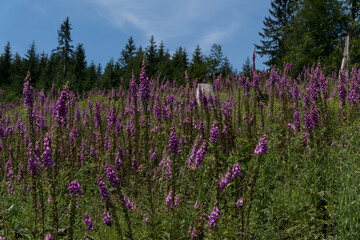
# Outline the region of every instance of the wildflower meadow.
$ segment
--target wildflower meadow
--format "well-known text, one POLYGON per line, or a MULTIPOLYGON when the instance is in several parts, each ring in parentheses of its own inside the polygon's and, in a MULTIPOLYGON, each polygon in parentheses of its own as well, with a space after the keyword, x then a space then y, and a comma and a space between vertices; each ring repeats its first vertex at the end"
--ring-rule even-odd
POLYGON ((24 76, 23 96, 12 103, 1 97, 0 106, 0 239, 172 239, 360 239, 360 168, 359 164, 360 142, 359 104, 360 100, 360 71, 355 68, 348 75, 344 72, 328 73, 326 67, 318 63, 306 68, 295 79, 292 75, 292 64, 287 64, 282 71, 274 67, 268 71, 251 70, 251 76, 219 75, 203 80, 213 85, 214 93, 203 92, 198 86, 199 81, 184 72, 185 86, 160 76, 156 79, 146 76, 147 66, 143 63, 140 76, 132 76, 129 86, 122 85, 115 89, 101 90, 95 89, 81 94, 69 90, 69 85, 46 92, 33 90, 31 76, 24 76))

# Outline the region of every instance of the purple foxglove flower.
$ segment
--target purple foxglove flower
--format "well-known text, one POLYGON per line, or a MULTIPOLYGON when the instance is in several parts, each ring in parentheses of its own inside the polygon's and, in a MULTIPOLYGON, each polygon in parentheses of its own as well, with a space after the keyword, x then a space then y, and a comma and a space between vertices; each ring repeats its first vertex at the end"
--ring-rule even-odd
POLYGON ((175 155, 178 155, 179 147, 178 135, 177 134, 174 127, 172 127, 172 129, 168 143, 169 152, 175 155))
POLYGON ((161 120, 161 108, 160 108, 158 100, 156 98, 154 105, 154 113, 155 117, 158 122, 161 120))
POLYGON ((51 234, 47 234, 45 238, 45 240, 52 240, 53 239, 51 234))
POLYGON ((171 190, 168 195, 166 199, 165 203, 168 208, 171 208, 172 206, 172 196, 173 190, 171 190))
POLYGON ((231 178, 231 172, 228 172, 225 177, 225 178, 222 179, 220 183, 219 189, 221 190, 219 191, 223 191, 229 183, 231 178))
POLYGON ((143 103, 147 103, 150 97, 150 83, 148 77, 146 76, 145 69, 145 62, 143 62, 142 65, 140 76, 140 87, 139 94, 141 99, 143 103))
POLYGON ((236 205, 239 209, 242 205, 243 206, 244 201, 243 200, 241 197, 236 203, 236 205))
POLYGON ((166 175, 167 175, 169 180, 170 180, 172 176, 171 161, 171 160, 168 156, 167 159, 165 169, 166 175))
POLYGON ((61 125, 65 125, 66 121, 66 115, 68 110, 67 107, 67 103, 66 103, 68 96, 68 88, 66 87, 65 86, 62 92, 60 97, 57 101, 56 106, 56 117, 61 125))
POLYGON ((219 217, 219 208, 215 205, 217 205, 217 201, 214 205, 214 207, 212 212, 209 216, 208 219, 209 217, 209 231, 213 230, 218 224, 217 225, 217 220, 219 217))
POLYGON ((241 175, 241 171, 240 166, 238 163, 236 163, 233 165, 232 172, 232 179, 234 179, 238 176, 241 175))
POLYGON ((297 128, 299 129, 300 127, 300 123, 301 117, 300 119, 300 114, 296 105, 296 103, 294 103, 294 109, 293 120, 296 127, 297 128))
POLYGON ((13 178, 13 172, 14 174, 13 170, 9 170, 9 171, 7 175, 8 178, 11 179, 13 178))
POLYGON ((292 128, 294 135, 296 135, 296 129, 295 125, 288 123, 288 128, 292 128))
POLYGON ((106 200, 110 198, 110 195, 108 191, 107 187, 105 183, 102 179, 101 175, 98 175, 98 180, 99 190, 101 195, 104 200, 106 200))
POLYGON ((303 145, 306 146, 308 142, 308 133, 302 130, 303 138, 302 137, 303 143, 303 145))
POLYGON ((178 206, 179 202, 179 198, 177 194, 174 201, 174 208, 178 206))
POLYGON ((30 154, 29 152, 30 157, 28 161, 28 169, 30 172, 32 176, 36 175, 37 172, 39 167, 37 162, 38 160, 37 156, 34 153, 33 155, 31 148, 30 150, 30 154))
POLYGON ((107 134, 105 137, 105 140, 104 149, 107 150, 111 148, 111 145, 107 134))
POLYGON ((33 88, 30 84, 30 81, 31 79, 29 75, 27 75, 24 81, 25 81, 23 90, 24 98, 24 105, 30 109, 33 109, 33 105, 34 101, 33 96, 33 88))
POLYGON ((312 104, 311 111, 311 118, 314 125, 317 125, 318 121, 320 118, 319 113, 318 115, 317 109, 315 104, 312 104))
POLYGON ((74 125, 70 134, 70 136, 69 141, 70 145, 74 145, 74 140, 78 137, 78 133, 76 129, 75 125, 74 125))
POLYGON ((13 194, 13 192, 14 188, 12 187, 10 182, 8 182, 8 186, 9 196, 12 196, 13 194))
POLYGON ((12 168, 12 161, 10 160, 8 160, 5 165, 5 169, 9 169, 12 168))
POLYGON ((267 139, 266 135, 263 135, 263 138, 261 138, 254 152, 257 155, 262 155, 266 153, 268 149, 267 143, 267 139))
POLYGON ((109 164, 108 163, 105 170, 107 175, 108 176, 106 176, 109 181, 111 186, 115 188, 116 187, 118 182, 119 182, 119 178, 117 176, 115 172, 109 164))
POLYGON ((212 129, 210 131, 210 136, 211 134, 210 141, 211 143, 215 143, 218 142, 219 138, 219 128, 217 127, 217 123, 218 122, 214 121, 212 127, 212 129))
POLYGON ((111 130, 112 125, 113 126, 116 121, 116 115, 115 110, 114 108, 110 108, 112 109, 108 110, 107 114, 108 120, 108 132, 112 131, 111 130))
POLYGON ((195 210, 198 210, 199 208, 199 206, 197 202, 195 202, 194 207, 195 210))
POLYGON ((157 153, 155 151, 151 154, 150 160, 154 161, 152 160, 156 159, 157 155, 157 153))
POLYGON ((77 181, 72 181, 69 185, 68 190, 69 188, 69 194, 73 195, 75 194, 82 195, 81 186, 77 181))
POLYGON ((197 151, 196 156, 195 166, 197 167, 201 164, 205 157, 206 151, 206 142, 204 142, 199 150, 197 151))
POLYGON ((307 110, 305 110, 304 113, 305 128, 309 130, 309 132, 312 132, 314 128, 314 124, 315 125, 312 119, 310 114, 309 114, 307 110))
POLYGON ((84 215, 84 223, 91 232, 94 230, 94 227, 93 227, 91 219, 88 215, 89 214, 85 212, 84 215))
POLYGON ((138 90, 134 74, 132 74, 132 76, 129 86, 130 91, 133 99, 133 103, 135 103, 137 99, 137 92, 138 90))
POLYGON ((134 206, 130 201, 131 200, 129 200, 124 197, 124 200, 123 198, 126 208, 127 208, 132 211, 135 211, 135 207, 134 206))
POLYGON ((264 105, 262 101, 260 101, 259 104, 260 110, 263 110, 264 105))
POLYGON ((94 118, 95 128, 100 129, 102 121, 101 117, 102 113, 101 115, 100 110, 101 107, 99 102, 96 102, 96 104, 94 112, 94 118))
POLYGON ((103 220, 104 224, 110 227, 111 226, 112 226, 111 218, 109 212, 105 211, 104 212, 104 216, 103 220))
POLYGON ((90 112, 91 112, 93 108, 92 101, 91 103, 90 99, 88 99, 88 107, 90 112))

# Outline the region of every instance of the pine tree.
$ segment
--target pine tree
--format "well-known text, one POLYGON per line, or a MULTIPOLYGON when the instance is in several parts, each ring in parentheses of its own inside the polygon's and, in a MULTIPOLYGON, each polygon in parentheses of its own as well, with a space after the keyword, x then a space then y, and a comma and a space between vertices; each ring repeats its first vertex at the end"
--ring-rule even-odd
POLYGON ((258 33, 263 39, 261 41, 261 45, 256 45, 257 53, 261 56, 267 55, 270 59, 264 63, 269 66, 277 65, 281 65, 284 55, 286 50, 284 44, 284 38, 286 38, 286 32, 288 28, 295 13, 296 5, 297 0, 272 0, 271 5, 271 9, 269 9, 270 16, 266 17, 263 22, 264 26, 262 30, 264 31, 258 33))
POLYGON ((72 30, 71 25, 69 22, 69 17, 66 18, 66 19, 60 27, 60 30, 58 30, 58 41, 59 45, 55 51, 59 54, 61 58, 62 70, 62 80, 64 81, 66 77, 66 74, 68 70, 68 66, 70 61, 70 57, 73 51, 73 46, 69 44, 72 42, 71 35, 70 31, 72 30))
POLYGON ((130 37, 127 42, 124 49, 121 52, 121 56, 119 60, 120 64, 120 67, 124 69, 124 70, 128 70, 128 66, 131 65, 131 61, 132 61, 135 55, 136 47, 134 43, 134 41, 132 37, 130 37))
POLYGON ((32 42, 30 48, 25 55, 26 57, 25 63, 26 65, 27 70, 30 74, 33 86, 36 86, 40 74, 40 70, 38 54, 36 53, 36 49, 35 42, 32 42))
POLYGON ((73 76, 72 83, 70 83, 70 88, 71 86, 74 91, 83 91, 84 89, 85 82, 86 76, 86 68, 87 66, 85 54, 85 50, 83 46, 83 44, 78 44, 74 53, 73 58, 73 70, 72 72, 73 76))
POLYGON ((197 45, 192 56, 192 59, 189 68, 189 76, 193 78, 197 78, 197 79, 201 80, 205 78, 207 73, 207 68, 204 55, 202 53, 201 49, 199 45, 197 45))
POLYGON ((157 60, 157 64, 155 76, 157 76, 160 74, 163 76, 168 76, 172 74, 171 63, 171 58, 170 54, 168 50, 165 50, 165 47, 163 41, 161 41, 161 42, 158 49, 157 60))
POLYGON ((251 75, 251 62, 249 57, 247 57, 243 65, 242 66, 242 74, 247 77, 250 77, 251 75))
POLYGON ((99 76, 98 75, 96 66, 93 61, 92 61, 90 65, 86 70, 86 80, 83 85, 83 90, 85 91, 89 91, 95 86, 96 86, 99 80, 99 76))
POLYGON ((183 84, 185 81, 185 71, 187 70, 188 66, 188 59, 186 50, 181 47, 179 47, 174 54, 172 58, 173 70, 174 68, 173 79, 174 79, 178 82, 176 83, 183 84))
POLYGON ((150 44, 146 49, 146 61, 148 66, 147 71, 147 73, 149 77, 153 77, 156 71, 157 61, 157 48, 156 43, 154 39, 154 36, 151 36, 150 40, 150 44))
POLYGON ((219 75, 221 72, 221 65, 223 64, 224 58, 222 50, 222 46, 219 44, 213 44, 211 47, 210 54, 207 58, 207 65, 209 70, 211 74, 219 75))
POLYGON ((1 55, 0 60, 0 86, 8 86, 10 82, 10 71, 12 62, 12 58, 10 42, 7 42, 7 43, 4 49, 4 53, 1 55))
POLYGON ((15 99, 16 96, 20 96, 22 94, 24 75, 25 77, 27 73, 27 69, 24 63, 25 62, 18 53, 16 53, 12 62, 11 67, 10 82, 6 87, 5 85, 6 93, 6 97, 10 99, 15 99))

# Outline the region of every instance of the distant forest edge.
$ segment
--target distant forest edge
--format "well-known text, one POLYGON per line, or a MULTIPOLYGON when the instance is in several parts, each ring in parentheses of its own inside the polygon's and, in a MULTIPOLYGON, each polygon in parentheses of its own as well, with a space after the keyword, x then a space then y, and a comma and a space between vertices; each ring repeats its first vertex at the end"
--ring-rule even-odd
MULTIPOLYGON (((213 44, 209 55, 205 57, 199 45, 195 48, 190 60, 185 48, 179 47, 172 55, 165 47, 163 42, 157 43, 152 36, 146 48, 136 46, 134 39, 130 37, 117 60, 111 59, 103 69, 101 65, 93 62, 89 64, 86 60, 85 47, 80 43, 75 48, 72 44, 71 33, 72 27, 67 17, 58 30, 58 45, 50 54, 38 53, 34 41, 30 46, 24 57, 11 52, 11 43, 7 43, 0 57, 0 88, 4 90, 4 97, 11 100, 22 94, 24 78, 29 71, 35 89, 49 91, 54 83, 57 89, 68 81, 70 89, 76 92, 88 91, 94 88, 109 89, 117 87, 121 84, 128 87, 132 75, 139 76, 142 61, 146 61, 147 67, 146 73, 151 77, 172 80, 176 80, 179 85, 185 83, 185 70, 191 78, 196 78, 200 81, 220 75, 243 75, 250 76, 251 64, 248 57, 244 63, 240 72, 233 68, 228 59, 223 53, 221 44, 213 44)), ((319 61, 326 66, 326 71, 331 72, 340 68, 343 53, 345 36, 350 36, 350 58, 349 67, 360 64, 360 35, 359 12, 360 0, 273 0, 267 17, 263 21, 264 27, 259 33, 262 38, 260 44, 256 44, 256 53, 262 56, 267 56, 269 60, 264 63, 270 67, 276 66, 281 68, 285 62, 293 62, 292 76, 301 74, 303 67, 319 61)))

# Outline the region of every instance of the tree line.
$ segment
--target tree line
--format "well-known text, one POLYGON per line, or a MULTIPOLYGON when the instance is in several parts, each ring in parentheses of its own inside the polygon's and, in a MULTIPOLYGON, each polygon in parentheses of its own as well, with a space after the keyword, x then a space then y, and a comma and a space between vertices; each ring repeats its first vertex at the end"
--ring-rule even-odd
POLYGON ((93 61, 89 64, 86 59, 85 47, 80 42, 75 48, 72 44, 71 32, 72 28, 68 17, 58 29, 58 46, 52 50, 51 54, 39 53, 36 48, 35 42, 32 42, 24 57, 20 56, 19 53, 12 53, 10 41, 7 43, 2 54, 0 56, 0 88, 4 90, 6 98, 14 98, 22 94, 23 82, 25 76, 29 73, 32 80, 32 85, 38 90, 49 91, 54 83, 57 88, 68 82, 70 89, 79 92, 88 91, 94 88, 108 89, 119 86, 121 82, 127 88, 132 75, 138 76, 140 72, 142 62, 145 61, 147 65, 147 73, 149 77, 157 78, 158 77, 165 78, 171 81, 175 80, 180 84, 184 83, 185 79, 185 70, 192 78, 196 78, 200 80, 221 74, 232 73, 235 71, 230 64, 228 58, 224 56, 221 44, 213 44, 209 55, 205 57, 199 45, 197 45, 190 59, 185 48, 179 46, 173 54, 167 49, 162 41, 158 45, 155 41, 153 35, 149 41, 149 45, 144 48, 141 46, 137 47, 133 38, 130 37, 121 51, 117 60, 111 59, 104 68, 99 64, 96 65, 93 61))
POLYGON ((256 45, 258 54, 262 56, 267 56, 269 60, 264 63, 270 67, 276 66, 282 67, 284 62, 293 62, 294 69, 293 72, 297 74, 301 72, 304 66, 320 61, 327 66, 327 71, 333 71, 340 68, 342 58, 344 50, 344 43, 346 35, 350 36, 350 67, 355 65, 359 66, 360 60, 360 29, 359 14, 360 0, 272 0, 269 15, 263 21, 264 26, 261 32, 259 33, 262 39, 260 44, 256 45))

